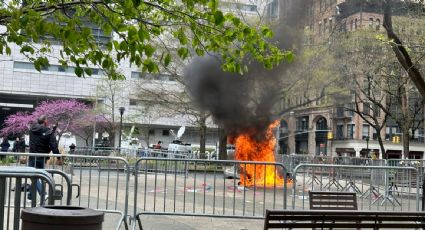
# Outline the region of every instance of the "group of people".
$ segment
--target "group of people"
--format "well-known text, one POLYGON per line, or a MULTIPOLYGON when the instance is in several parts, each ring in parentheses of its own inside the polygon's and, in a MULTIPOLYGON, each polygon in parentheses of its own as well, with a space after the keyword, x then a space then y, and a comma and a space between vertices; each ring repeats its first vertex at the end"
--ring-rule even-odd
MULTIPOLYGON (((24 137, 19 137, 14 141, 13 146, 11 151, 14 152, 25 152, 27 146, 26 145, 24 137)), ((10 145, 9 141, 5 136, 0 144, 0 151, 3 152, 9 152, 10 145)), ((3 160, 5 157, 5 155, 0 155, 0 160, 3 160)))
MULTIPOLYGON (((13 146, 11 151, 14 152, 25 152, 26 146, 25 140, 24 137, 19 137, 14 141, 13 146)), ((8 152, 10 147, 10 144, 8 139, 7 138, 3 138, 3 140, 0 145, 1 151, 2 152, 8 152)))

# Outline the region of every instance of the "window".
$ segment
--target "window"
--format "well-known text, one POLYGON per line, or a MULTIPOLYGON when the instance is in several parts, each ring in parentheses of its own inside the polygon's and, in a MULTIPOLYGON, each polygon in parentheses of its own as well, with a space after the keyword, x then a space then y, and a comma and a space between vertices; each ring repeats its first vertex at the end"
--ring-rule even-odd
POLYGON ((35 68, 33 64, 32 63, 18 62, 14 62, 14 69, 22 69, 35 70, 35 68))
POLYGON ((355 104, 351 103, 349 104, 348 105, 349 110, 348 108, 347 112, 347 116, 349 117, 353 117, 354 115, 354 105, 355 104))
POLYGON ((358 19, 357 18, 355 19, 354 30, 357 30, 358 26, 358 19))
POLYGON ((363 103, 363 114, 369 115, 370 113, 370 104, 368 103, 363 103))
POLYGON ((376 129, 373 128, 372 131, 372 138, 373 140, 377 140, 378 139, 378 135, 377 134, 376 129))
POLYGON ((418 141, 422 143, 424 142, 424 130, 425 129, 421 128, 418 130, 418 141))
POLYGON ((372 107, 373 111, 373 116, 375 117, 379 117, 380 115, 380 108, 378 106, 374 104, 372 107))
POLYGON ((149 129, 148 134, 150 135, 154 135, 155 134, 155 130, 153 129, 149 129))
POLYGON ((169 136, 170 134, 170 130, 166 129, 168 130, 162 130, 162 135, 165 136, 169 136))
POLYGON ((341 118, 344 117, 345 108, 341 107, 337 107, 336 112, 336 116, 337 118, 341 118))
POLYGON ((62 66, 59 66, 58 68, 58 72, 66 72, 66 67, 62 66))
POLYGON ((376 28, 376 30, 379 31, 380 29, 381 24, 380 23, 380 19, 376 19, 376 24, 375 22, 376 28))
POLYGON ((130 106, 137 106, 138 102, 136 99, 130 99, 129 102, 130 106))
POLYGON ((347 127, 347 138, 349 139, 353 139, 354 137, 354 131, 355 125, 353 124, 348 124, 347 127))
POLYGON ((362 129, 362 139, 367 139, 365 138, 369 137, 369 132, 370 126, 366 124, 363 124, 362 129))
POLYGON ((336 128, 336 139, 339 140, 343 139, 343 131, 344 125, 337 125, 336 128))
POLYGON ((320 118, 316 123, 316 130, 327 130, 327 123, 325 118, 320 118))
POLYGON ((372 30, 374 23, 374 19, 373 18, 369 18, 369 28, 371 28, 372 30))
POLYGON ((297 131, 304 131, 308 130, 308 117, 299 117, 301 118, 297 118, 297 128, 296 126, 297 131))
POLYGON ((278 0, 273 0, 269 5, 268 3, 267 10, 269 17, 274 18, 278 17, 278 0))
MULTIPOLYGON (((69 73, 74 74, 75 72, 75 67, 67 67, 60 65, 52 65, 48 66, 42 66, 42 68, 40 68, 44 71, 51 72, 53 72, 69 73)), ((14 62, 14 69, 34 70, 36 70, 33 64, 32 63, 20 62, 14 62)), ((104 72, 99 69, 93 68, 91 68, 92 72, 92 75, 104 75, 104 72)))

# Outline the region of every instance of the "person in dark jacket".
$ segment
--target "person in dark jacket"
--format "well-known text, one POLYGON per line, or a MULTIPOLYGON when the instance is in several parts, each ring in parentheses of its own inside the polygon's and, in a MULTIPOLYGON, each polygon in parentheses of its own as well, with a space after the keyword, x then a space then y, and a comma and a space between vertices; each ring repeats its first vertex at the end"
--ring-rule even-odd
POLYGON ((13 145, 12 152, 18 152, 18 148, 19 138, 15 138, 17 139, 13 142, 13 145))
POLYGON ((20 138, 17 144, 17 152, 24 153, 25 153, 26 147, 27 147, 25 141, 24 137, 20 137, 20 138))
POLYGON ((9 148, 10 148, 10 144, 7 138, 5 137, 0 145, 2 153, 3 152, 8 152, 9 148))
MULTIPOLYGON (((55 135, 55 126, 52 130, 48 126, 48 121, 46 116, 42 115, 37 120, 36 124, 33 125, 30 130, 29 141, 30 153, 35 153, 48 154, 51 150, 55 154, 59 154, 58 146, 55 135)), ((29 156, 28 166, 43 169, 46 159, 45 157, 41 157, 29 156)), ((40 180, 37 180, 37 185, 36 185, 38 193, 41 195, 42 188, 40 180)), ((30 200, 32 199, 32 195, 29 191, 28 195, 28 199, 30 200)))
MULTIPOLYGON (((1 152, 8 152, 8 150, 10 146, 10 145, 7 138, 5 137, 4 136, 2 143, 1 141, 0 148, 1 152)), ((6 156, 4 155, 0 155, 0 160, 3 160, 6 156)))

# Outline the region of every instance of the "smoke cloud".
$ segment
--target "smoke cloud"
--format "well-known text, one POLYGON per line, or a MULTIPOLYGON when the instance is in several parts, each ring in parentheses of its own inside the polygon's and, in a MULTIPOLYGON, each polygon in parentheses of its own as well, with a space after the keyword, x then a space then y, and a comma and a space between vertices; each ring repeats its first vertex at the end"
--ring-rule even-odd
MULTIPOLYGON (((263 138, 268 127, 273 120, 278 118, 274 115, 278 113, 275 109, 276 102, 279 102, 285 78, 285 68, 288 64, 282 64, 272 70, 264 69, 260 63, 252 63, 248 66, 249 72, 243 75, 229 73, 222 71, 220 67, 221 63, 219 58, 215 56, 195 57, 185 70, 185 78, 187 90, 201 109, 211 113, 216 123, 230 135, 235 136, 242 133, 251 133, 255 138, 259 139, 263 138)), ((301 33, 299 33, 304 11, 302 7, 304 0, 295 0, 285 16, 279 23, 279 27, 274 29, 275 35, 274 41, 281 49, 286 50, 294 48, 300 40, 301 33), (284 18, 286 23, 281 22, 284 18)))

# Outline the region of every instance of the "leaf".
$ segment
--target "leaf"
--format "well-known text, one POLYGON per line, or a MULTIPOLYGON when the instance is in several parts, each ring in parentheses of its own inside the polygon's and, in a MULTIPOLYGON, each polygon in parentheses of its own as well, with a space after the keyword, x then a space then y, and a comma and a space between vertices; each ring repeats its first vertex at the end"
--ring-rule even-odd
POLYGON ((80 67, 75 67, 75 70, 74 71, 77 76, 78 77, 82 77, 83 73, 83 69, 80 67))
POLYGON ((261 31, 263 36, 265 36, 267 38, 271 38, 273 35, 273 31, 267 27, 263 27, 261 31))
POLYGON ((144 49, 145 53, 147 57, 151 57, 154 53, 156 49, 152 46, 150 45, 146 45, 144 49))
POLYGON ((215 25, 222 25, 224 23, 225 19, 223 13, 220 11, 218 10, 214 12, 214 19, 215 25))
POLYGON ((87 75, 91 76, 92 74, 93 73, 91 68, 85 68, 84 71, 87 75))
POLYGON ((34 49, 28 45, 26 45, 22 47, 21 48, 20 52, 23 53, 30 52, 28 53, 34 54, 34 49))
POLYGON ((157 68, 156 64, 151 60, 153 59, 146 59, 143 64, 149 72, 154 72, 157 68))
POLYGON ((291 52, 287 52, 285 56, 285 57, 288 62, 292 62, 293 61, 295 57, 293 53, 291 52))
POLYGON ((107 69, 110 65, 110 64, 108 60, 109 59, 104 59, 102 62, 102 68, 107 69))
POLYGON ((166 67, 168 67, 171 62, 171 55, 169 53, 165 56, 164 61, 165 68, 166 67))
POLYGON ((179 48, 177 52, 180 58, 181 57, 182 59, 186 59, 189 55, 189 50, 186 48, 179 48))

